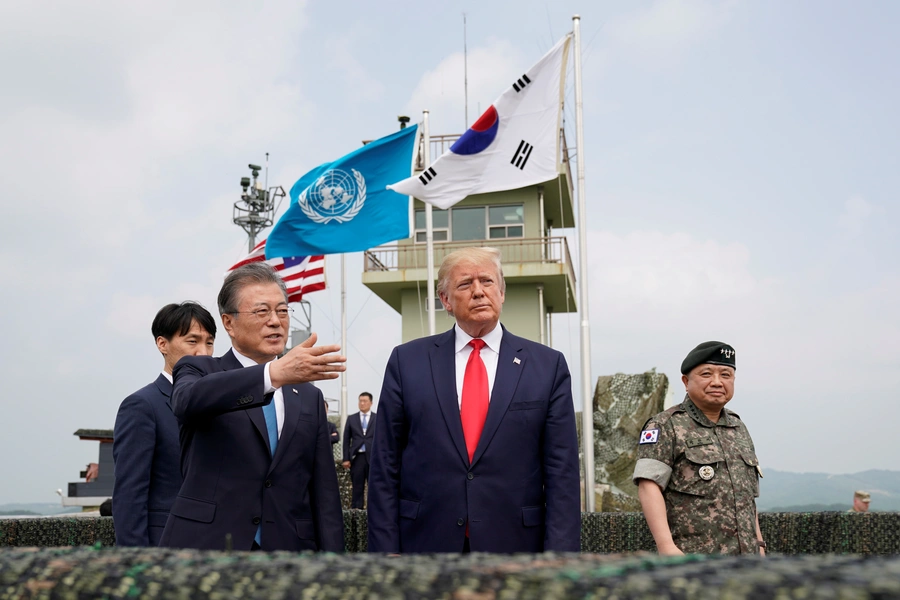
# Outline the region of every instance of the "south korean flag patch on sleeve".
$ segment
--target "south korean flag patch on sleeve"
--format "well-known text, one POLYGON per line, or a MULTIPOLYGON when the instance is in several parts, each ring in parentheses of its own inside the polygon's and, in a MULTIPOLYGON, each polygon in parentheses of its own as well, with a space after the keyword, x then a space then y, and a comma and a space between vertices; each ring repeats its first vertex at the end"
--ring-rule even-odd
POLYGON ((648 429, 641 432, 639 444, 653 444, 657 443, 658 439, 659 429, 648 429))

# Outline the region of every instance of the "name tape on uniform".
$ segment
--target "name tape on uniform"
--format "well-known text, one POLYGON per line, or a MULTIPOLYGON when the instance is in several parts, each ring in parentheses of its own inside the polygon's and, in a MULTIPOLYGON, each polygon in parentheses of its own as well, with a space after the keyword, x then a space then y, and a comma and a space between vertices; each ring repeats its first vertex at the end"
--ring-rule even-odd
POLYGON ((657 443, 658 437, 659 429, 649 429, 641 432, 639 444, 650 444, 657 443))

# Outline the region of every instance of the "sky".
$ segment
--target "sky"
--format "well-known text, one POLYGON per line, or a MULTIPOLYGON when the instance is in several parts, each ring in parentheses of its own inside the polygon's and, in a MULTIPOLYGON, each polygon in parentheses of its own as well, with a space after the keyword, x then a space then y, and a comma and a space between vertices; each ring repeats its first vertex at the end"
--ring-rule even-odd
MULTIPOLYGON (((78 428, 112 428, 121 399, 156 378, 163 365, 149 330, 154 313, 164 304, 193 298, 213 310, 224 270, 246 252, 246 234, 230 221, 248 163, 269 163, 269 183, 289 187, 306 171, 397 129, 396 117, 430 111, 432 133, 461 133, 467 125, 463 86, 463 12, 467 20, 469 123, 572 26, 572 14, 582 15, 585 145, 575 153, 585 165, 588 245, 588 279, 592 379, 605 374, 662 371, 680 397, 680 362, 702 340, 725 340, 737 349, 736 394, 730 405, 750 428, 764 469, 841 473, 896 468, 895 424, 900 422, 900 201, 900 80, 899 3, 690 1, 685 0, 432 2, 84 2, 76 4, 39 1, 0 5, 0 173, 3 182, 0 257, 3 380, 0 502, 50 502, 97 454, 97 444, 73 437, 78 428)), ((348 388, 352 403, 363 389, 379 395, 384 366, 400 335, 400 316, 361 284, 362 254, 348 254, 348 388)), ((340 341, 340 260, 327 259, 328 290, 310 294, 313 326, 323 344, 340 341)), ((576 405, 581 406, 578 315, 553 316, 553 341, 572 367, 576 405)), ((570 77, 565 110, 567 137, 574 146, 574 92, 570 77)), ((321 384, 326 397, 339 398, 339 383, 321 384)), ((227 335, 220 329, 215 354, 228 351, 227 335)))

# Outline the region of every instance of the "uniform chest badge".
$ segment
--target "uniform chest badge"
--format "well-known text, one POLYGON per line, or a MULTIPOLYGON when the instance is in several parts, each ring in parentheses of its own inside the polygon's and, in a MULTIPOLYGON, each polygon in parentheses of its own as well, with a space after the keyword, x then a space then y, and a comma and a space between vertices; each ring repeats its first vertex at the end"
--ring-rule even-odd
POLYGON ((707 465, 700 467, 698 473, 701 479, 705 481, 709 481, 715 476, 715 472, 713 467, 707 465))
POLYGON ((641 432, 639 444, 654 444, 658 442, 658 437, 659 429, 649 429, 641 432))

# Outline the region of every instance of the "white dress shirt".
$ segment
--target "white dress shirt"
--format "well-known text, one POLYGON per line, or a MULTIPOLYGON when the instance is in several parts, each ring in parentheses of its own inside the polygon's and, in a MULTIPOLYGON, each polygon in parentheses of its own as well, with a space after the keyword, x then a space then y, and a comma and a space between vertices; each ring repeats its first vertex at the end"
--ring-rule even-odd
POLYGON ((173 375, 165 371, 162 371, 162 375, 172 384, 174 384, 173 375))
MULTIPOLYGON (((499 357, 499 352, 503 331, 499 323, 494 329, 480 338, 487 344, 481 350, 480 354, 487 372, 489 392, 489 401, 494 384, 499 357)), ((455 328, 456 337, 455 346, 456 385, 458 397, 458 402, 461 408, 462 390, 466 366, 473 347, 468 345, 473 338, 465 332, 456 323, 455 328)))
MULTIPOLYGON (((264 373, 264 394, 266 394, 274 392, 273 401, 276 413, 277 429, 279 440, 282 431, 284 420, 284 398, 281 388, 273 388, 269 372, 271 363, 275 361, 271 361, 265 364, 264 373)), ((240 363, 245 367, 257 366, 257 362, 243 355, 233 348, 232 349, 233 353, 240 363)))
MULTIPOLYGON (((360 421, 361 426, 363 430, 363 435, 365 435, 368 429, 371 424, 371 409, 369 412, 365 412, 359 411, 360 421), (365 427, 363 427, 363 418, 365 418, 365 427)), ((363 443, 358 452, 366 453, 366 445, 363 443)))

